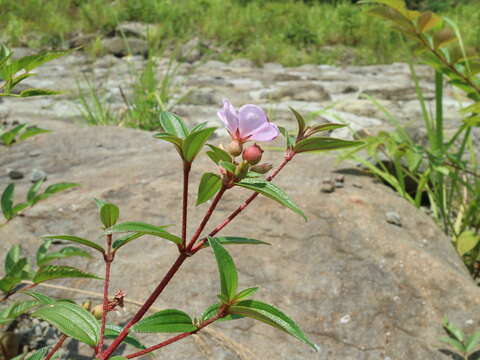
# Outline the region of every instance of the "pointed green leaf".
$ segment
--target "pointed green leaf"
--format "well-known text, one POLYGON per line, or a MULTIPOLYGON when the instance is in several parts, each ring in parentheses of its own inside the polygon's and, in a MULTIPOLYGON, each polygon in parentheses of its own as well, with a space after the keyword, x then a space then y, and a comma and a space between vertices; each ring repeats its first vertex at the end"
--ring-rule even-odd
POLYGON ((128 234, 119 238, 114 241, 112 245, 113 249, 118 249, 123 246, 132 241, 146 234, 147 233, 137 232, 139 233, 128 234))
POLYGON ((248 288, 241 291, 235 296, 235 300, 238 301, 251 296, 257 292, 259 288, 257 287, 250 287, 252 288, 248 288))
POLYGON ((107 202, 101 199, 95 198, 94 199, 94 200, 96 204, 98 211, 100 211, 103 205, 107 204, 107 202))
POLYGON ((287 207, 307 220, 306 216, 303 212, 288 196, 284 191, 272 183, 260 178, 246 178, 236 183, 236 185, 252 190, 261 194, 287 207))
POLYGON ((162 333, 190 332, 198 329, 193 324, 193 322, 189 315, 182 311, 174 309, 168 309, 156 313, 147 317, 135 324, 131 329, 137 332, 162 333))
POLYGON ((190 133, 191 133, 204 129, 208 124, 208 122, 203 122, 193 127, 190 131, 190 133))
POLYGON ((218 163, 219 167, 220 166, 229 172, 233 174, 236 170, 236 168, 235 164, 221 160, 218 163))
POLYGON ((42 257, 40 261, 37 261, 37 266, 41 267, 52 261, 65 258, 77 256, 91 258, 91 255, 87 252, 83 250, 76 247, 70 246, 69 246, 62 248, 60 251, 56 252, 49 253, 42 257))
POLYGON ((46 255, 53 241, 52 239, 44 239, 44 240, 43 244, 39 247, 36 253, 36 257, 37 265, 39 265, 39 263, 46 255))
POLYGON ((328 123, 324 124, 322 124, 315 126, 311 127, 308 132, 309 135, 312 135, 318 133, 318 132, 336 130, 334 129, 342 128, 347 126, 346 124, 328 123))
POLYGON ((179 237, 168 232, 163 229, 167 226, 156 226, 140 222, 125 222, 113 226, 109 228, 106 232, 106 234, 126 232, 137 232, 147 234, 166 239, 175 243, 179 244, 183 241, 179 237))
POLYGON ((363 144, 363 142, 357 141, 352 141, 333 138, 327 137, 310 137, 300 141, 295 144, 294 151, 297 153, 307 152, 324 151, 336 150, 356 146, 363 144))
MULTIPOLYGON (((22 359, 29 360, 41 360, 45 359, 45 358, 48 353, 48 351, 51 349, 48 347, 43 347, 39 349, 30 354, 30 356, 25 359, 25 358, 27 354, 24 354, 22 359)), ((52 357, 52 360, 53 360, 57 359, 54 357, 56 356, 52 357)), ((18 359, 16 358, 15 358, 11 360, 18 359)))
POLYGON ((62 93, 57 91, 46 89, 27 89, 22 91, 21 91, 18 97, 27 97, 40 96, 44 96, 57 95, 62 93))
POLYGON ((94 274, 85 272, 75 268, 68 266, 64 266, 50 265, 41 268, 37 272, 33 279, 33 283, 39 283, 44 282, 50 280, 64 278, 83 278, 102 279, 94 274))
POLYGON ((21 291, 21 293, 23 293, 32 297, 39 303, 44 305, 56 303, 56 300, 48 296, 37 292, 29 291, 21 291))
POLYGON ((467 231, 462 232, 456 240, 456 244, 457 250, 460 256, 464 255, 475 248, 480 242, 480 235, 479 235, 472 231, 467 230, 467 231))
POLYGON ((480 341, 480 331, 475 333, 471 336, 469 338, 466 342, 465 348, 466 352, 466 353, 470 353, 475 350, 480 341))
POLYGON ((222 180, 219 175, 212 173, 205 173, 202 177, 199 185, 196 205, 199 205, 209 200, 219 191, 222 186, 222 180))
MULTIPOLYGON (((114 356, 110 358, 108 359, 110 360, 128 360, 128 358, 123 356, 114 356)), ((123 341, 127 342, 126 340, 123 341)))
POLYGON ((20 277, 10 276, 6 276, 1 279, 0 280, 0 290, 5 293, 7 293, 13 289, 20 283, 22 279, 20 277))
POLYGON ((446 331, 451 335, 461 342, 463 342, 465 337, 465 336, 462 330, 450 322, 446 316, 443 320, 443 325, 446 331))
POLYGON ((53 184, 49 186, 45 189, 44 194, 53 194, 59 192, 64 191, 68 189, 73 188, 80 187, 80 184, 76 183, 62 182, 63 183, 59 183, 53 184))
POLYGON ((285 137, 286 141, 286 148, 288 149, 292 149, 295 143, 295 136, 289 134, 287 129, 283 127, 279 126, 280 133, 285 137))
POLYGON ((233 260, 225 248, 214 238, 209 237, 208 241, 212 249, 217 262, 221 285, 221 294, 230 301, 235 297, 237 289, 238 277, 237 271, 233 260))
POLYGON ((30 203, 32 203, 39 190, 41 186, 44 182, 44 179, 42 179, 37 181, 29 188, 27 195, 27 201, 30 203))
POLYGON ((5 273, 7 274, 11 273, 14 268, 16 264, 20 259, 22 251, 21 246, 19 245, 13 245, 7 253, 5 257, 5 264, 4 262, 5 273))
POLYGON ((75 236, 67 235, 48 235, 46 236, 41 236, 44 238, 51 239, 64 240, 84 245, 97 250, 101 252, 102 253, 104 253, 104 249, 99 245, 89 240, 75 236))
POLYGON ((21 124, 6 132, 5 132, 1 135, 1 139, 4 145, 8 146, 12 144, 18 134, 27 127, 27 124, 21 124))
MULTIPOLYGON (((215 237, 215 238, 220 244, 225 245, 231 245, 235 244, 244 245, 270 245, 272 244, 266 242, 254 239, 248 238, 239 237, 231 236, 226 236, 224 237, 215 237)), ((208 247, 209 245, 210 244, 206 243, 205 242, 204 247, 208 247)))
POLYGON ((317 351, 318 351, 318 347, 308 339, 296 323, 285 314, 273 306, 259 301, 251 300, 244 300, 232 305, 229 309, 230 313, 252 318, 263 322, 269 325, 277 328, 293 336, 309 345, 317 351))
POLYGON ((12 216, 16 216, 18 214, 22 211, 30 206, 30 204, 26 202, 24 202, 15 205, 12 210, 12 216))
MULTIPOLYGON (((223 304, 217 303, 208 307, 203 313, 201 317, 202 322, 203 321, 207 321, 208 320, 217 314, 219 309, 222 305, 223 304)), ((218 321, 227 321, 239 319, 244 317, 244 316, 232 314, 229 314, 217 320, 218 321)))
POLYGON ((22 278, 26 269, 29 267, 28 262, 26 258, 20 258, 14 265, 8 274, 10 276, 18 278, 22 278))
POLYGON ((459 341, 453 338, 445 337, 441 338, 439 340, 450 345, 454 348, 461 352, 465 352, 465 346, 459 341))
POLYGON ((13 216, 12 212, 13 208, 13 196, 15 184, 11 183, 6 188, 2 194, 1 201, 1 206, 3 214, 5 218, 5 219, 10 220, 13 216))
POLYGON ((184 159, 188 162, 192 162, 198 154, 210 137, 216 128, 212 127, 211 128, 207 128, 194 132, 190 133, 187 137, 184 142, 183 149, 183 153, 184 159))
POLYGON ((62 50, 58 51, 43 51, 37 54, 25 56, 17 60, 21 70, 22 69, 28 72, 41 65, 45 63, 61 57, 66 55, 72 52, 71 50, 62 50))
POLYGON ((8 306, 0 311, 0 324, 9 322, 13 320, 19 316, 27 312, 34 307, 39 305, 39 302, 35 300, 29 300, 23 301, 16 302, 8 306))
POLYGON ((100 210, 100 217, 101 221, 105 227, 106 228, 108 228, 112 226, 117 222, 119 215, 119 209, 116 205, 109 203, 107 203, 102 206, 100 210))
POLYGON ((180 155, 183 157, 182 151, 184 140, 176 136, 166 133, 159 133, 154 135, 154 137, 171 143, 175 146, 180 155))
POLYGON ((303 117, 295 110, 291 107, 288 108, 293 112, 297 121, 298 127, 298 134, 299 136, 303 134, 305 130, 306 126, 306 123, 303 117))
POLYGON ((36 127, 28 127, 23 133, 19 135, 19 140, 25 140, 29 138, 43 133, 48 133, 52 131, 36 127))
POLYGON ((57 328, 66 335, 92 346, 96 345, 99 339, 100 329, 99 323, 91 313, 79 306, 73 303, 63 302, 58 302, 53 304, 49 304, 40 308, 31 314, 32 317, 37 317, 48 322, 57 328))
POLYGON ((184 139, 188 136, 188 130, 183 121, 180 117, 170 112, 162 112, 160 115, 160 123, 164 131, 169 134, 175 136, 179 138, 184 139))
POLYGON ((210 144, 206 144, 211 150, 207 152, 207 154, 212 161, 216 164, 220 163, 218 162, 220 161, 224 161, 230 163, 232 162, 232 158, 230 154, 224 150, 216 146, 210 144))
MULTIPOLYGON (((105 337, 113 339, 117 337, 121 332, 123 328, 120 326, 110 324, 106 324, 105 331, 105 337)), ((134 335, 128 334, 123 341, 123 342, 132 346, 139 349, 144 349, 146 348, 136 337, 132 336, 134 335)), ((110 360, 114 359, 110 358, 110 360)))

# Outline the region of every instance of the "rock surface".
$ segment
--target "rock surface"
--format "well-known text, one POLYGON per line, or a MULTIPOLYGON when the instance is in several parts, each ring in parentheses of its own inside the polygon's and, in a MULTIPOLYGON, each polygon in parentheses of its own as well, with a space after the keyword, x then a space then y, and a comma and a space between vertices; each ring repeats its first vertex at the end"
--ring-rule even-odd
MULTIPOLYGON (((316 353, 284 333, 252 320, 244 319, 213 325, 200 334, 177 343, 162 350, 161 359, 305 359, 358 360, 391 359, 428 360, 449 359, 438 350, 446 347, 437 340, 442 336, 441 319, 445 315, 468 332, 479 326, 480 293, 450 243, 429 217, 412 207, 392 191, 351 169, 339 168, 332 157, 304 155, 295 160, 279 175, 277 183, 299 204, 309 218, 307 224, 295 214, 267 199, 259 198, 221 234, 251 237, 270 242, 272 246, 233 246, 229 248, 239 270, 240 287, 261 286, 256 299, 272 303, 294 318, 321 349, 316 353), (342 186, 332 193, 320 192, 324 177, 338 178, 342 174, 342 186), (389 224, 384 215, 392 210, 402 218, 402 227, 389 224)), ((21 244, 33 256, 43 234, 71 234, 102 242, 101 231, 93 198, 103 198, 120 206, 121 221, 143 221, 159 225, 176 224, 170 231, 179 232, 181 168, 174 148, 155 139, 147 132, 109 127, 81 128, 71 127, 25 141, 7 150, 1 147, 0 168, 12 167, 28 173, 36 166, 49 174, 48 182, 69 181, 81 183, 80 188, 52 196, 0 228, 0 250, 2 254, 10 245, 21 244), (24 156, 39 149, 42 153, 35 157, 24 156)), ((120 251, 113 267, 112 292, 122 288, 130 299, 144 300, 176 257, 176 247, 160 239, 145 237, 120 251)), ((196 316, 217 299, 219 284, 216 264, 208 248, 187 261, 156 303, 157 308, 176 307, 196 316)), ((226 193, 207 229, 211 228, 225 217, 248 195, 247 191, 235 189, 226 193)), ((193 203, 201 171, 216 171, 203 155, 193 167, 191 197, 193 203)), ((101 292, 100 281, 74 280, 56 282, 78 288, 101 292)), ((209 204, 190 208, 191 234, 209 204)), ((75 265, 102 275, 102 263, 98 258, 75 265)), ((29 178, 17 181, 18 200, 23 199, 29 185, 29 178)), ((61 292, 41 287, 37 289, 53 295, 71 296, 84 301, 85 295, 61 292)), ((0 189, 9 181, 6 173, 0 171, 0 189)), ((112 321, 119 322, 126 319, 124 313, 112 315, 112 321)), ((87 359, 90 354, 79 355, 73 352, 70 359, 87 359)), ((150 337, 149 344, 157 343, 165 337, 150 337)), ((135 310, 134 305, 128 305, 128 314, 135 310)))

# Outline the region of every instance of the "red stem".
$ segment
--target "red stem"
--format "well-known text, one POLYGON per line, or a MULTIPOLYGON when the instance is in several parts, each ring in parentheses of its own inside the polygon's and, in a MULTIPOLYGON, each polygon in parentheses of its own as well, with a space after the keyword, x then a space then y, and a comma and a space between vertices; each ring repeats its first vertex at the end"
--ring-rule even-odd
POLYGON ((63 334, 55 345, 50 351, 47 355, 44 360, 50 360, 54 354, 58 351, 63 344, 66 339, 67 339, 67 335, 63 334))
POLYGON ((148 310, 150 308, 161 293, 186 259, 188 257, 185 253, 181 253, 157 287, 142 306, 133 317, 122 330, 121 332, 108 348, 97 356, 98 359, 105 360, 109 358, 109 357, 121 343, 128 334, 130 328, 141 319, 148 310))
MULTIPOLYGON (((247 199, 235 210, 220 224, 212 231, 207 235, 211 237, 215 235, 231 222, 234 218, 246 208, 259 194, 258 192, 255 192, 247 199)), ((292 151, 288 151, 285 155, 283 162, 279 165, 277 169, 265 180, 272 181, 277 175, 286 165, 290 161, 292 160, 296 153, 292 151)), ((207 240, 207 238, 203 238, 192 250, 193 253, 197 252, 204 244, 207 240)))
POLYGON ((162 342, 158 344, 142 350, 138 352, 124 356, 129 359, 144 355, 176 342, 184 338, 194 334, 209 325, 225 315, 226 314, 222 311, 210 319, 206 321, 195 330, 190 332, 186 332, 173 337, 162 342))
POLYGON ((202 221, 189 243, 186 249, 188 251, 187 252, 191 250, 197 239, 198 239, 206 225, 212 214, 218 203, 223 195, 227 189, 227 187, 223 186, 217 194, 209 208, 202 221))
POLYGON ((100 335, 99 343, 96 350, 96 353, 103 351, 104 343, 104 336, 106 324, 106 319, 108 311, 108 297, 109 293, 110 273, 111 264, 113 260, 113 256, 111 250, 112 238, 112 234, 107 234, 107 252, 108 253, 104 254, 105 268, 104 293, 103 300, 103 304, 101 324, 100 335))
POLYGON ((184 161, 183 166, 184 164, 183 181, 183 199, 182 222, 182 238, 181 249, 185 249, 186 241, 187 222, 188 204, 188 193, 189 179, 189 175, 191 167, 191 163, 186 161, 184 161))

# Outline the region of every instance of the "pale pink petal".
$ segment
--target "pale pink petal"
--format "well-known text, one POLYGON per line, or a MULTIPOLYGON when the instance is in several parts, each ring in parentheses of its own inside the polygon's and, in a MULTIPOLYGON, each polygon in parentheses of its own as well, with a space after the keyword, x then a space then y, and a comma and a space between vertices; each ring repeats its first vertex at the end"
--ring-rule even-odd
POLYGON ((265 113, 262 109, 255 105, 248 104, 243 106, 239 110, 239 131, 241 139, 247 138, 255 133, 256 130, 261 128, 268 122, 267 117, 265 113))
POLYGON ((279 131, 278 126, 268 121, 265 125, 258 129, 251 135, 250 139, 253 140, 257 141, 266 142, 274 140, 279 134, 279 131))
POLYGON ((224 100, 224 104, 223 109, 217 112, 217 114, 219 117, 223 122, 232 136, 235 134, 239 126, 239 124, 238 113, 234 107, 228 100, 224 100))

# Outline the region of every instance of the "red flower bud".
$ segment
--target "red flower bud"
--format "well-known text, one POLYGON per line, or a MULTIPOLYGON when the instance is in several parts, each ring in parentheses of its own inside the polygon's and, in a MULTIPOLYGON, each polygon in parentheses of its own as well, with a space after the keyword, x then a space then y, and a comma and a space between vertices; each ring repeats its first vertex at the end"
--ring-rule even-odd
POLYGON ((243 151, 242 158, 250 164, 255 165, 261 161, 263 150, 256 144, 255 144, 248 147, 243 151))

